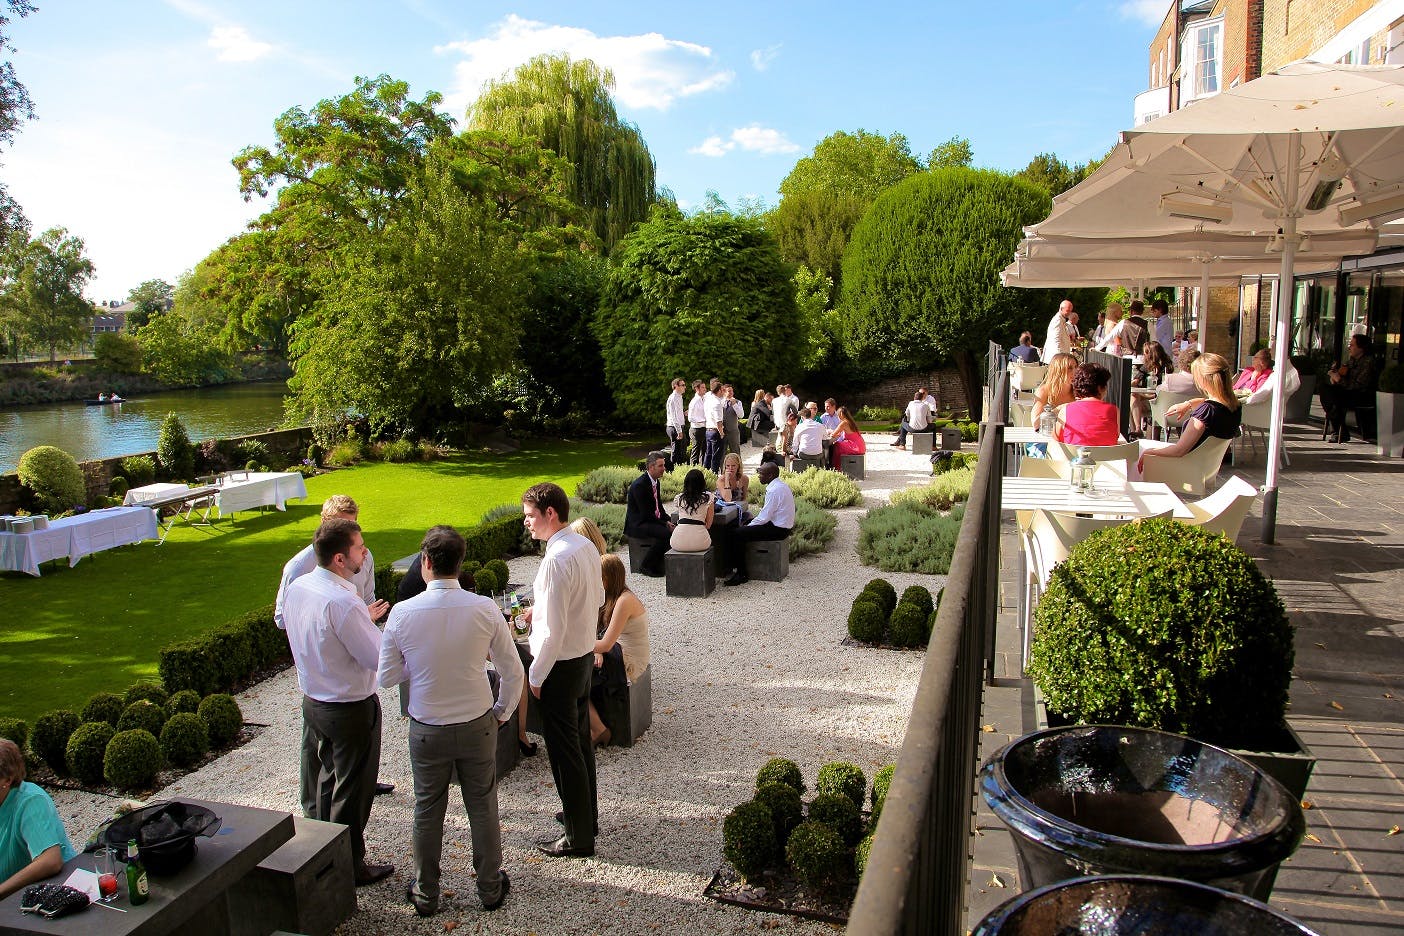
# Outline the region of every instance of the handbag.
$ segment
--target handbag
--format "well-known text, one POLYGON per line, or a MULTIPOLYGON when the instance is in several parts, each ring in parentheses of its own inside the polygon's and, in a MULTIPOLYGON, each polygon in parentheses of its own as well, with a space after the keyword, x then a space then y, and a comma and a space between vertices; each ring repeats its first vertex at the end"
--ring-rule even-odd
POLYGON ((37 884, 27 887, 22 893, 20 910, 24 913, 33 913, 51 919, 58 918, 88 907, 91 901, 87 894, 70 886, 58 884, 37 884))

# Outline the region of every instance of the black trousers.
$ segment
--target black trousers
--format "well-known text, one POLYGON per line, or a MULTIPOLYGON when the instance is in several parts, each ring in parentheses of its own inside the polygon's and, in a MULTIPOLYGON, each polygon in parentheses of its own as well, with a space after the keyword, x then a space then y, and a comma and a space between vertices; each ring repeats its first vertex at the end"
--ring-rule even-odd
POLYGON ((664 558, 670 547, 671 532, 665 522, 651 518, 637 522, 637 524, 627 535, 642 538, 652 538, 653 544, 646 554, 642 562, 643 570, 651 572, 664 572, 664 558))
POLYGON ((305 808, 307 818, 344 824, 349 827, 354 868, 359 868, 365 861, 364 829, 371 810, 380 759, 382 717, 378 695, 372 694, 363 700, 352 702, 325 702, 303 697, 304 728, 301 761, 304 789, 314 792, 310 810, 305 808))
POLYGON ((696 465, 702 465, 706 446, 706 437, 707 431, 705 427, 691 427, 691 451, 689 457, 689 463, 696 465))
MULTIPOLYGON (((1345 421, 1348 410, 1355 409, 1357 413, 1357 420, 1362 437, 1369 439, 1374 435, 1375 427, 1371 418, 1362 418, 1361 409, 1372 410, 1375 404, 1374 393, 1369 391, 1356 391, 1340 385, 1328 384, 1320 389, 1321 403, 1327 419, 1327 432, 1334 431, 1343 440, 1347 439, 1349 434, 1345 426, 1345 421)), ((1373 417, 1373 411, 1368 416, 1373 417)))
POLYGON ((562 804, 566 837, 573 847, 593 850, 597 817, 596 767, 588 715, 588 707, 593 665, 593 652, 572 660, 557 660, 541 687, 539 703, 547 752, 556 788, 562 804))
POLYGON ((728 560, 740 574, 747 575, 745 544, 754 541, 776 541, 786 539, 793 533, 792 528, 782 528, 768 522, 763 524, 751 525, 739 525, 730 531, 726 552, 728 560))
POLYGON ((686 429, 669 425, 667 429, 668 444, 666 450, 670 452, 670 462, 668 466, 670 471, 674 466, 687 463, 688 434, 686 429))

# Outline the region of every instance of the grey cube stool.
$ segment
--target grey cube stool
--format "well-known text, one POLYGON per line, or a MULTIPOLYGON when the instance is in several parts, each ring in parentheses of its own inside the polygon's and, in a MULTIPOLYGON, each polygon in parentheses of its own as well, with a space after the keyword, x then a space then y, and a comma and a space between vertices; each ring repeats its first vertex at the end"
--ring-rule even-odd
POLYGON ((629 552, 629 569, 631 573, 640 573, 642 569, 642 563, 655 542, 652 538, 631 537, 627 537, 629 552))
POLYGON ((274 929, 316 936, 329 934, 356 910, 356 901, 349 831, 346 826, 294 816, 295 835, 230 889, 230 904, 240 911, 230 914, 231 930, 237 936, 267 933, 274 929))
POLYGON ((825 467, 823 455, 805 455, 797 454, 793 457, 792 470, 800 473, 810 467, 821 468, 825 467))
POLYGON ((842 474, 854 480, 860 481, 865 479, 865 455, 861 454, 853 455, 840 455, 840 470, 842 474))
POLYGON ((630 683, 625 679, 622 658, 612 655, 606 655, 605 670, 606 686, 620 687, 613 690, 607 689, 599 712, 601 719, 611 732, 610 745, 629 747, 651 726, 652 707, 651 686, 651 664, 630 683))
POLYGON ((940 430, 941 436, 941 450, 959 451, 962 446, 962 435, 960 429, 955 427, 945 427, 940 430))
POLYGON ((706 597, 714 590, 716 582, 714 550, 709 547, 704 553, 682 552, 670 549, 665 556, 665 593, 672 597, 706 597))
POLYGON ((911 453, 918 454, 930 455, 933 451, 933 432, 928 430, 910 432, 911 444, 911 453))
POLYGON ((788 539, 782 540, 754 541, 746 543, 746 566, 748 579, 764 581, 783 581, 788 574, 789 558, 789 548, 788 539))

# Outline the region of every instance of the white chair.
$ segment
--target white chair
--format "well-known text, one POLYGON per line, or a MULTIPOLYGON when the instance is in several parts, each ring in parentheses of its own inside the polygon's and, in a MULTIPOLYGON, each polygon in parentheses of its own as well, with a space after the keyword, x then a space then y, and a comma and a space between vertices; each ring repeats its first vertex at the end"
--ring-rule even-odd
MULTIPOLYGON (((1252 445, 1255 456, 1257 449, 1257 437, 1262 436, 1264 451, 1267 447, 1267 437, 1271 429, 1271 399, 1243 404, 1240 410, 1241 418, 1241 437, 1252 445)), ((1285 435, 1284 434, 1279 450, 1283 466, 1291 466, 1290 458, 1287 452, 1285 435)), ((1238 454, 1242 454, 1240 444, 1238 454)), ((1284 411, 1287 400, 1284 400, 1284 411)))
POLYGON ((1232 541, 1236 540, 1245 519, 1259 491, 1240 476, 1233 475, 1217 491, 1197 502, 1187 502, 1186 506, 1194 515, 1194 519, 1180 521, 1191 525, 1195 525, 1211 532, 1221 533, 1232 541))
MULTIPOLYGON (((1166 483, 1176 494, 1204 495, 1216 479, 1226 451, 1232 440, 1210 437, 1189 453, 1178 457, 1154 457, 1145 459, 1142 481, 1166 483)), ((1146 449, 1161 447, 1158 443, 1142 440, 1140 444, 1146 449)))
POLYGON ((1048 369, 1048 365, 1016 362, 1010 362, 1009 368, 1014 388, 1021 392, 1033 391, 1042 383, 1048 369))
POLYGON ((1010 416, 1013 427, 1032 427, 1031 415, 1033 404, 1031 399, 1026 403, 1022 401, 1010 401, 1010 416))
MULTIPOLYGON (((1092 460, 1098 464, 1100 474, 1104 465, 1122 480, 1137 480, 1139 476, 1136 471, 1136 466, 1141 450, 1137 441, 1108 446, 1086 446, 1092 460)), ((1075 446, 1057 442, 1048 444, 1049 460, 1069 464, 1077 455, 1082 446, 1075 446)))
POLYGON ((1156 396, 1150 403, 1150 412, 1153 423, 1162 430, 1162 438, 1168 439, 1171 429, 1178 429, 1178 425, 1168 421, 1165 413, 1170 407, 1189 400, 1195 398, 1196 394, 1170 392, 1163 390, 1157 390, 1156 396))

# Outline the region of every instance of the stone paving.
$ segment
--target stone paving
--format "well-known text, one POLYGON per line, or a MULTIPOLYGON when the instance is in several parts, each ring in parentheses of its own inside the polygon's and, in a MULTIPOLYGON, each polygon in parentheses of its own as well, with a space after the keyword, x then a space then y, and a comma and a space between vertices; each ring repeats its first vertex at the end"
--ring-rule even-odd
MULTIPOLYGON (((1318 759, 1306 798, 1309 836, 1281 871, 1270 903, 1323 934, 1379 934, 1404 931, 1404 809, 1404 470, 1404 461, 1382 457, 1364 443, 1322 444, 1319 411, 1315 423, 1288 427, 1286 435, 1292 465, 1281 473, 1276 545, 1261 543, 1261 499, 1256 503, 1237 541, 1274 581, 1296 627, 1296 652, 1289 721, 1318 759)), ((987 689, 983 713, 982 758, 1035 727, 1031 685, 1019 675, 1014 573, 1018 548, 1011 519, 1003 525, 1001 610, 995 685, 987 689)), ((969 909, 969 924, 1021 890, 1012 843, 1004 827, 977 797, 969 909)), ((1233 471, 1258 486, 1264 479, 1264 454, 1249 449, 1233 471)))

